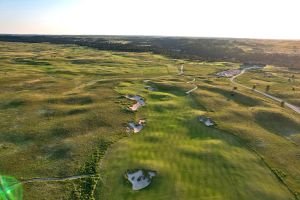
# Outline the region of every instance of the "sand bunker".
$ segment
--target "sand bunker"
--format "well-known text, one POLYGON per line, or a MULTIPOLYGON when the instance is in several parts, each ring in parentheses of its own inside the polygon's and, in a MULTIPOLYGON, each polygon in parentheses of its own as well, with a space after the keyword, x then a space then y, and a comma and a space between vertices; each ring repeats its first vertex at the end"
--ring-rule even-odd
POLYGON ((182 64, 180 68, 179 67, 179 71, 178 75, 182 75, 184 73, 183 69, 184 71, 184 66, 182 64))
POLYGON ((214 126, 215 124, 215 123, 211 118, 203 116, 199 116, 198 119, 198 120, 204 124, 209 127, 210 126, 214 126))
POLYGON ((144 119, 140 119, 137 124, 133 122, 128 123, 129 127, 128 128, 128 132, 132 131, 131 130, 135 133, 137 133, 141 131, 143 129, 144 125, 146 122, 144 119))
POLYGON ((228 70, 216 73, 217 76, 220 77, 228 77, 226 78, 232 77, 241 73, 241 70, 239 69, 231 69, 233 70, 228 70))
POLYGON ((145 170, 141 169, 136 169, 138 170, 128 171, 125 174, 125 176, 132 185, 132 189, 135 190, 140 190, 149 186, 151 182, 153 177, 156 176, 156 172, 154 171, 145 170))
POLYGON ((131 100, 136 101, 136 104, 133 105, 129 107, 130 110, 135 111, 139 109, 139 107, 144 106, 145 106, 145 103, 144 99, 140 96, 136 95, 135 96, 129 95, 125 95, 126 98, 131 100))

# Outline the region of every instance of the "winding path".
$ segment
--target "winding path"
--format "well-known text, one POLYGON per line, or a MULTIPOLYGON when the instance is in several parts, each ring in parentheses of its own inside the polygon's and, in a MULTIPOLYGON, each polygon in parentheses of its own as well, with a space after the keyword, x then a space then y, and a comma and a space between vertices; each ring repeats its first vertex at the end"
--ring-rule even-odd
POLYGON ((189 84, 195 85, 194 86, 194 88, 186 92, 186 94, 189 94, 195 90, 199 89, 197 88, 199 87, 195 84, 196 78, 193 79, 193 80, 186 82, 189 84))
POLYGON ((90 175, 79 175, 64 177, 60 178, 56 177, 40 178, 34 178, 21 181, 20 182, 10 186, 10 188, 12 188, 16 187, 21 184, 23 185, 23 184, 35 182, 45 182, 62 181, 66 181, 79 179, 83 178, 87 178, 93 176, 93 174, 88 174, 90 175))
POLYGON ((247 89, 249 89, 255 92, 265 96, 278 102, 282 102, 283 101, 285 102, 285 106, 291 109, 297 113, 300 114, 300 108, 283 100, 279 98, 266 93, 255 89, 253 89, 247 86, 241 84, 235 81, 235 79, 239 76, 243 74, 248 70, 257 68, 255 67, 247 67, 249 68, 244 68, 240 73, 230 78, 230 81, 235 84, 247 89))
POLYGON ((186 94, 189 94, 195 90, 198 89, 198 86, 194 85, 196 86, 192 89, 186 92, 186 94))
POLYGON ((22 181, 21 182, 22 184, 34 182, 42 182, 57 181, 61 181, 74 180, 83 178, 87 178, 93 175, 76 175, 74 176, 65 177, 59 178, 34 178, 22 181))

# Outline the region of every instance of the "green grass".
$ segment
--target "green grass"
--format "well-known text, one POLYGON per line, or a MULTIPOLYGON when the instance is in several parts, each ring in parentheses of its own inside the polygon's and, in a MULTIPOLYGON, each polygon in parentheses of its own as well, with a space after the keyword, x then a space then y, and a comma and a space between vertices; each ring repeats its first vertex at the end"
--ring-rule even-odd
POLYGON ((270 85, 270 89, 268 93, 277 97, 281 98, 286 101, 295 105, 300 106, 300 73, 298 69, 293 71, 286 68, 282 68, 270 66, 268 66, 261 70, 250 71, 245 73, 243 76, 238 77, 238 82, 240 82, 251 87, 256 84, 256 89, 261 91, 265 91, 267 86, 270 85))
MULTIPOLYGON (((232 94, 233 85, 226 78, 217 78, 213 75, 220 70, 238 68, 238 63, 214 62, 191 62, 183 60, 173 60, 162 56, 149 53, 134 53, 102 51, 70 45, 30 44, 0 42, 0 169, 1 175, 11 176, 21 180, 37 177, 63 177, 87 173, 97 174, 93 177, 80 180, 57 182, 38 182, 24 184, 24 199, 78 199, 82 198, 109 199, 293 199, 291 191, 300 193, 299 126, 300 121, 299 116, 274 102, 248 90, 239 88, 232 94), (156 170, 158 174, 149 188, 134 193, 123 175, 126 170, 137 168, 156 170), (125 109, 132 103, 121 96, 128 93, 144 96, 147 105, 136 112, 129 112, 125 109), (147 118, 146 126, 140 134, 126 135, 126 123, 141 118, 147 118), (206 128, 197 121, 196 117, 202 114, 210 116, 218 123, 217 128, 206 128), (190 81, 195 77, 198 89, 188 96, 184 93, 195 86, 185 82, 190 81), (152 92, 144 88, 146 79, 152 80, 148 84, 159 90, 152 92), (185 76, 178 76, 178 67, 184 63, 185 76), (103 141, 107 144, 104 149, 101 145, 103 141)), ((248 82, 250 72, 239 77, 237 81, 248 82)), ((280 81, 276 79, 272 80, 271 92, 280 81)), ((251 79, 259 79, 260 74, 253 73, 251 79)), ((299 98, 297 96, 286 96, 289 100, 299 98)))
MULTIPOLYGON (((141 133, 122 140, 108 152, 103 163, 103 182, 100 188, 100 199, 212 199, 285 199, 291 196, 287 190, 266 167, 262 160, 238 141, 230 134, 211 128, 206 128, 195 119, 203 111, 194 109, 190 106, 192 99, 185 95, 175 95, 170 92, 161 92, 141 93, 147 100, 147 106, 139 111, 138 115, 143 115, 147 117, 147 126, 141 133), (158 176, 154 178, 152 185, 143 191, 133 192, 130 186, 124 179, 122 175, 127 169, 144 168, 158 171, 158 176), (169 98, 156 98, 161 96, 169 98)), ((129 88, 117 88, 121 93, 136 92, 129 88)), ((171 83, 169 88, 173 88, 171 83)))

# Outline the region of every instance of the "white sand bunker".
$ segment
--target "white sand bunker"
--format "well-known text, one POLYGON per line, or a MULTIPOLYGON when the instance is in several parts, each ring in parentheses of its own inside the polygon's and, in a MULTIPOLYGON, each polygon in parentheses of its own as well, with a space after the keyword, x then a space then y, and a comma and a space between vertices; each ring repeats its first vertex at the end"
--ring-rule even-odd
POLYGON ((128 123, 129 127, 128 128, 128 132, 132 131, 131 130, 135 133, 136 133, 140 132, 143 128, 145 123, 146 123, 146 120, 142 119, 140 119, 137 124, 133 122, 128 123))
POLYGON ((183 69, 184 71, 184 65, 181 65, 179 69, 178 67, 179 72, 178 75, 182 75, 184 73, 183 69))
POLYGON ((145 106, 145 102, 144 100, 141 96, 135 95, 136 96, 130 95, 125 95, 126 98, 131 100, 136 101, 136 104, 133 105, 128 108, 133 111, 139 110, 138 109, 139 107, 144 106, 145 106))
POLYGON ((125 176, 132 185, 132 189, 135 190, 140 190, 149 186, 151 182, 153 177, 156 176, 157 173, 154 171, 139 169, 136 170, 128 171, 125 173, 125 176))
POLYGON ((214 126, 215 124, 215 123, 211 118, 203 116, 199 116, 198 119, 198 120, 204 124, 209 127, 210 126, 214 126))

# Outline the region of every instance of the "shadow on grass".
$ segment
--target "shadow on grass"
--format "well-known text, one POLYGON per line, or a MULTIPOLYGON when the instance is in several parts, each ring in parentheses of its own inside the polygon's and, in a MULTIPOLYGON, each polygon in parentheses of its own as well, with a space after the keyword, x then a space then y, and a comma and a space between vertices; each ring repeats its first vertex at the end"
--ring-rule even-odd
POLYGON ((199 95, 191 94, 193 93, 189 94, 188 98, 189 98, 188 100, 189 104, 191 107, 191 108, 204 111, 208 111, 208 109, 203 105, 201 101, 201 97, 199 95))
POLYGON ((265 111, 260 111, 256 113, 255 112, 255 117, 256 123, 262 127, 263 128, 273 133, 278 134, 284 136, 289 136, 295 134, 300 134, 300 124, 293 120, 287 117, 280 113, 271 112, 265 111))
POLYGON ((239 147, 239 148, 243 146, 241 142, 237 140, 235 136, 231 134, 221 130, 216 127, 207 127, 199 121, 198 120, 196 116, 193 116, 181 121, 182 125, 183 126, 187 128, 188 132, 187 131, 188 136, 192 139, 200 139, 204 141, 207 140, 212 140, 216 139, 228 144, 229 145, 239 147))
POLYGON ((88 109, 71 109, 73 110, 66 111, 65 114, 68 115, 72 115, 81 114, 85 113, 89 111, 88 109))
POLYGON ((152 106, 152 110, 155 110, 153 111, 161 113, 168 112, 171 110, 175 110, 179 108, 175 105, 173 104, 161 104, 159 105, 154 105, 152 106))
POLYGON ((58 99, 60 98, 53 99, 49 99, 48 98, 47 103, 52 104, 65 103, 63 104, 75 105, 77 104, 82 105, 89 104, 93 103, 93 101, 91 97, 87 96, 73 96, 75 97, 64 98, 58 99))
POLYGON ((162 92, 166 92, 179 96, 185 96, 186 94, 184 88, 174 85, 165 83, 153 83, 153 84, 158 90, 162 92))
POLYGON ((62 159, 71 158, 72 149, 69 145, 65 144, 55 144, 57 145, 50 146, 46 146, 46 147, 42 149, 42 153, 48 155, 50 159, 55 160, 62 159))
POLYGON ((7 142, 19 145, 23 145, 31 142, 35 139, 34 134, 30 133, 10 132, 2 132, 0 135, 0 140, 6 142, 7 142))
POLYGON ((236 103, 246 106, 252 106, 250 107, 261 105, 262 103, 262 102, 258 100, 251 97, 245 95, 241 93, 235 92, 237 91, 233 92, 232 91, 219 88, 210 87, 204 86, 199 86, 199 88, 212 92, 217 93, 225 97, 229 100, 231 100, 235 102, 236 103), (234 94, 233 96, 231 95, 234 94))
POLYGON ((145 142, 154 143, 156 143, 161 142, 161 138, 153 136, 144 136, 143 139, 145 142))
POLYGON ((51 134, 55 137, 61 137, 65 138, 63 137, 68 137, 72 136, 72 134, 70 130, 66 128, 58 126, 58 127, 53 128, 50 130, 51 134))
POLYGON ((91 59, 74 59, 76 60, 71 60, 71 63, 74 64, 94 64, 101 63, 101 60, 91 59))
POLYGON ((11 62, 20 64, 33 65, 52 65, 48 62, 38 60, 34 60, 34 58, 15 58, 11 60, 13 61, 11 62))
POLYGON ((0 106, 4 109, 15 108, 25 105, 26 101, 24 100, 18 99, 14 99, 16 100, 12 100, 8 102, 4 103, 4 105, 0 106))
POLYGON ((156 100, 165 101, 172 99, 172 97, 168 95, 160 94, 152 94, 154 93, 147 95, 152 99, 156 100))

